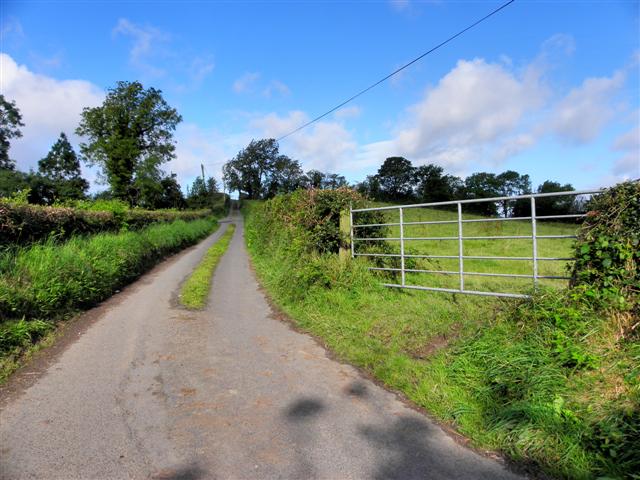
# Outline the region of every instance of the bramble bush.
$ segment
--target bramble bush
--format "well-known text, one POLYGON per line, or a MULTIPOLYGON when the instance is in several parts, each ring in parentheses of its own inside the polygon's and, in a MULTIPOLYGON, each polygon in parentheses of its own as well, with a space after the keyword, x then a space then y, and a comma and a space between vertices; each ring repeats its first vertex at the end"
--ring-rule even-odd
POLYGON ((593 295, 597 294, 614 297, 621 307, 632 311, 637 320, 639 312, 638 296, 640 292, 640 181, 621 183, 594 197, 588 205, 589 211, 581 229, 575 248, 576 261, 573 268, 573 285, 587 286, 593 295))

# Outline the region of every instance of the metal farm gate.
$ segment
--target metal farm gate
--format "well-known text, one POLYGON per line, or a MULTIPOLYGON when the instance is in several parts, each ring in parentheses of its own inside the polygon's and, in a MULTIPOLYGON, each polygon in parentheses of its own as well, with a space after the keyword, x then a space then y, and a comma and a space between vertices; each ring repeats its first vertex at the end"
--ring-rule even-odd
POLYGON ((478 199, 356 209, 350 209, 351 256, 385 260, 399 260, 399 265, 369 267, 369 270, 395 272, 400 283, 383 283, 384 286, 411 289, 503 297, 526 298, 527 294, 488 290, 484 288, 468 289, 465 285, 465 277, 496 277, 530 279, 534 288, 538 286, 540 280, 570 280, 566 275, 540 273, 541 262, 563 262, 575 260, 569 256, 540 256, 538 250, 539 240, 575 239, 576 223, 572 234, 539 234, 540 221, 552 220, 556 222, 571 221, 584 217, 586 213, 577 213, 540 216, 536 214, 536 200, 548 202, 549 197, 570 197, 574 205, 578 197, 600 193, 601 189, 578 191, 536 194, 478 199), (530 255, 520 256, 465 255, 465 243, 486 240, 525 240, 531 241, 530 255), (503 215, 507 204, 514 201, 526 202, 531 215, 475 218, 463 218, 463 206, 490 202, 503 208, 503 215), (530 226, 530 233, 511 235, 465 235, 465 226, 485 222, 527 222, 530 226), (477 272, 465 269, 465 261, 499 261, 530 262, 531 270, 524 273, 477 272), (457 242, 456 254, 406 253, 407 246, 414 242, 439 242, 457 242), (456 288, 448 288, 410 284, 407 278, 408 274, 433 274, 457 277, 456 288), (457 225, 457 233, 449 236, 411 236, 406 234, 407 228, 421 225, 457 225), (424 221, 419 220, 407 221, 413 210, 426 207, 432 209, 449 209, 451 219, 424 221), (415 263, 416 259, 441 260, 456 263, 457 269, 440 270, 406 267, 409 258, 415 263), (364 212, 382 212, 387 219, 397 212, 397 221, 357 224, 357 217, 364 212), (366 245, 380 244, 383 240, 399 247, 399 252, 366 252, 366 245), (388 229, 389 226, 399 234, 389 237, 361 236, 357 233, 378 228, 388 229))

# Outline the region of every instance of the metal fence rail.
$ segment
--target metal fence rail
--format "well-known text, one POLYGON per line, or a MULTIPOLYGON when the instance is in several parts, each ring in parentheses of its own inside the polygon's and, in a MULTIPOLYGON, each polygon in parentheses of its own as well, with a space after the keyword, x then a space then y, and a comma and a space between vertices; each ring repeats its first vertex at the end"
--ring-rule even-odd
POLYGON ((576 235, 539 235, 537 229, 539 220, 553 220, 576 219, 584 217, 584 213, 537 216, 536 211, 536 199, 552 197, 591 195, 601 193, 603 190, 581 190, 583 191, 560 192, 503 197, 488 198, 395 206, 377 207, 350 210, 351 257, 387 257, 400 259, 400 267, 368 267, 373 271, 400 272, 400 283, 382 283, 389 287, 502 297, 527 298, 527 294, 465 289, 465 276, 532 279, 534 289, 541 279, 570 280, 565 276, 539 274, 539 262, 572 261, 573 257, 539 257, 538 252, 538 239, 565 239, 576 238, 576 235), (526 239, 532 241, 532 256, 498 256, 464 255, 464 242, 480 240, 502 240, 515 240, 526 239), (463 219, 462 205, 478 203, 514 201, 517 200, 530 200, 531 216, 463 219), (464 236, 464 225, 469 223, 498 222, 505 221, 531 221, 531 235, 464 236), (531 274, 521 274, 465 271, 464 264, 465 260, 500 260, 533 262, 531 274), (412 241, 456 241, 458 246, 458 255, 446 255, 406 254, 405 244, 412 241), (436 208, 445 206, 456 206, 457 218, 453 220, 421 221, 404 222, 404 211, 411 209, 429 207, 436 208), (443 288, 407 284, 406 273, 437 274, 451 276, 458 276, 458 288, 443 288), (416 225, 447 225, 457 224, 457 236, 418 237, 405 236, 405 227, 416 225), (409 258, 436 259, 457 259, 458 270, 434 270, 406 268, 405 260, 409 258), (354 214, 365 212, 398 210, 399 222, 359 224, 354 223, 354 214), (382 241, 399 241, 400 253, 369 253, 356 251, 356 242, 379 242, 382 241), (355 233, 359 228, 399 227, 399 235, 395 237, 357 237, 355 233))

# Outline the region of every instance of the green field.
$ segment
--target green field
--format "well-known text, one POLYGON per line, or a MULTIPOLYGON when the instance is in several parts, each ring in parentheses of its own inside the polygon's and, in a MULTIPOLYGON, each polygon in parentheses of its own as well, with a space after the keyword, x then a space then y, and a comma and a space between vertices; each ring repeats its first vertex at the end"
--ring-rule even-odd
MULTIPOLYGON (((459 261, 457 257, 459 252, 457 212, 430 208, 405 208, 403 210, 405 255, 409 255, 404 266, 410 270, 421 270, 459 272, 459 261), (457 237, 452 240, 411 240, 426 237, 457 237), (410 255, 453 256, 457 258, 415 258, 410 255), (446 221, 456 222, 439 224, 414 224, 418 222, 442 222, 446 221)), ((473 257, 533 257, 532 225, 530 220, 501 220, 468 213, 463 211, 463 237, 474 237, 527 236, 522 239, 504 238, 463 240, 463 255, 473 257)), ((567 260, 555 261, 542 259, 551 257, 572 258, 573 239, 559 238, 537 238, 538 276, 568 277, 567 260)), ((497 291, 516 293, 526 292, 533 287, 533 279, 520 277, 492 277, 467 274, 464 277, 465 289, 497 291)), ((533 260, 514 260, 470 259, 463 259, 464 272, 526 275, 531 276, 533 272, 533 260)), ((406 284, 411 285, 458 289, 460 284, 459 274, 423 273, 425 272, 406 274, 406 284)), ((537 235, 576 235, 578 223, 566 223, 540 219, 537 223, 537 235)), ((379 252, 378 242, 355 241, 355 253, 379 252)), ((399 224, 399 209, 384 210, 385 223, 399 224)), ((398 225, 372 228, 383 229, 386 238, 400 238, 400 229, 398 225)), ((539 279, 540 285, 557 286, 566 286, 566 280, 550 279, 539 279)), ((388 240, 389 253, 400 254, 400 241, 388 240)), ((362 224, 357 211, 354 215, 354 225, 362 224)), ((393 265, 385 265, 385 267, 400 267, 396 259, 393 265)), ((398 274, 391 283, 400 283, 398 274)), ((356 239, 361 229, 355 227, 356 239)))

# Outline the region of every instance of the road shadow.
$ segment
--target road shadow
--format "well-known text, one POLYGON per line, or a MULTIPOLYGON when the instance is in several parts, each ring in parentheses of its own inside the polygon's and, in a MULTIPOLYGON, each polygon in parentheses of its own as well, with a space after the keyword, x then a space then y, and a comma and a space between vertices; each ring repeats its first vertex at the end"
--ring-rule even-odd
POLYGON ((450 442, 441 442, 442 434, 438 427, 414 416, 405 415, 400 417, 388 427, 370 426, 361 427, 359 433, 367 439, 379 452, 379 463, 373 467, 373 478, 377 480, 389 480, 394 479, 415 480, 428 478, 432 480, 459 478, 495 480, 516 478, 491 461, 471 452, 461 452, 461 447, 450 442))
POLYGON ((302 397, 289 404, 285 410, 285 418, 291 422, 299 422, 309 420, 320 414, 325 408, 323 403, 317 399, 309 397, 302 397))
POLYGON ((344 392, 346 395, 360 398, 365 399, 369 397, 369 393, 368 388, 365 382, 358 380, 351 382, 351 383, 345 387, 344 392))
POLYGON ((295 460, 290 478, 313 479, 317 477, 317 470, 309 456, 308 452, 311 452, 315 443, 315 433, 313 428, 311 428, 314 421, 319 418, 326 409, 324 402, 318 398, 307 396, 302 396, 289 403, 283 410, 283 416, 286 423, 290 426, 289 431, 294 448, 295 460))
POLYGON ((211 473, 204 470, 196 464, 191 464, 177 467, 165 468, 151 477, 152 480, 187 480, 216 479, 211 473))

